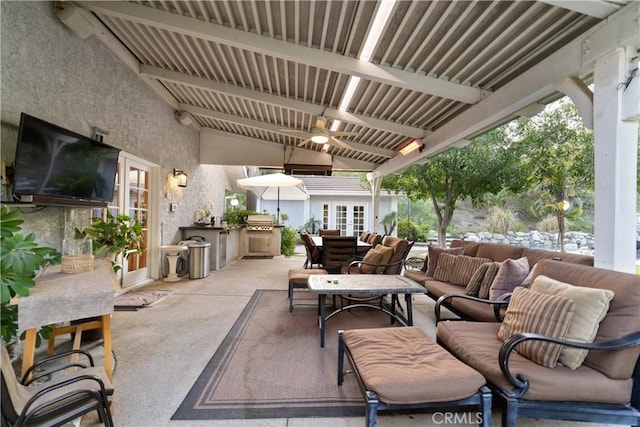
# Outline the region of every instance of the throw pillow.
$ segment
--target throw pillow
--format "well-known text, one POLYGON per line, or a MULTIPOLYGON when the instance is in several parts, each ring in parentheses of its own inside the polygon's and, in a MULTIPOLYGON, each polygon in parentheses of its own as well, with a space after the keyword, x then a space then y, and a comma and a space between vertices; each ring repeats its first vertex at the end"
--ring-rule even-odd
POLYGON ((384 254, 380 252, 375 248, 369 250, 363 258, 359 269, 361 273, 366 274, 375 274, 377 267, 377 265, 381 264, 381 259, 383 258, 384 254))
POLYGON ((391 260, 394 254, 394 248, 385 246, 379 243, 376 247, 377 251, 384 254, 379 263, 384 266, 376 268, 376 273, 381 274, 385 271, 387 267, 383 264, 388 264, 391 260))
MULTIPOLYGON (((514 290, 503 321, 498 332, 498 338, 504 341, 519 333, 535 333, 560 339, 565 339, 575 308, 575 303, 570 299, 562 296, 543 294, 523 287, 519 287, 514 290)), ((520 354, 538 364, 551 368, 556 366, 562 346, 557 344, 536 340, 528 340, 516 346, 515 350, 520 354)))
MULTIPOLYGON (((487 281, 485 279, 488 274, 492 275, 489 282, 490 284, 499 268, 499 263, 489 262, 485 262, 476 269, 468 283, 465 290, 465 293, 470 296, 479 297, 479 293, 483 283, 487 281)), ((488 293, 488 286, 487 291, 488 293)))
MULTIPOLYGON (((609 308, 609 304, 614 295, 613 291, 605 289, 590 288, 577 286, 555 280, 540 274, 532 284, 530 289, 542 293, 567 297, 575 302, 575 311, 566 336, 566 340, 589 343, 593 341, 596 335, 601 321, 606 315, 609 308)), ((587 357, 588 351, 564 346, 561 351, 559 361, 570 369, 577 369, 587 357)))
POLYGON ((449 248, 445 248, 439 247, 435 245, 430 244, 428 247, 427 267, 426 272, 427 276, 436 278, 434 276, 440 254, 447 253, 447 254, 460 255, 464 253, 464 247, 449 248))
POLYGON ((537 264, 534 264, 534 265, 529 272, 525 278, 519 286, 530 287, 537 264))
POLYGON ((489 293, 489 297, 492 301, 497 299, 502 295, 513 291, 515 287, 520 285, 529 273, 530 269, 527 257, 523 257, 516 260, 509 258, 503 261, 497 274, 490 286, 489 293))
POLYGON ((433 278, 438 281, 444 282, 448 282, 451 274, 454 268, 456 258, 461 255, 455 255, 448 253, 441 253, 438 258, 438 262, 434 273, 433 278))
POLYGON ((501 262, 492 262, 490 266, 488 267, 486 272, 482 280, 478 293, 478 297, 484 299, 489 299, 489 291, 490 287, 502 264, 501 262))
POLYGON ((455 265, 449 276, 449 282, 457 285, 466 286, 469 282, 475 271, 484 263, 491 262, 489 258, 474 257, 462 255, 458 255, 455 259, 455 265))

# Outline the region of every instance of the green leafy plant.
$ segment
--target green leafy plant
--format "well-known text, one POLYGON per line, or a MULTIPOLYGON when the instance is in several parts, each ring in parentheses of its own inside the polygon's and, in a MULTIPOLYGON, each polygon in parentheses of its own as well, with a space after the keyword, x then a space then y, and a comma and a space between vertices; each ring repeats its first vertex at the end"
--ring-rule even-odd
POLYGON ((319 230, 322 226, 322 221, 318 219, 319 220, 316 220, 313 215, 312 217, 308 219, 302 227, 303 229, 312 234, 316 234, 317 230, 319 230))
POLYGON ((90 237, 93 241, 94 253, 99 253, 104 250, 109 254, 114 271, 119 271, 122 267, 115 261, 118 255, 123 254, 123 258, 127 258, 130 253, 135 253, 142 254, 145 249, 144 242, 143 229, 141 224, 137 218, 133 218, 124 214, 119 214, 115 217, 108 211, 106 220, 99 217, 94 217, 91 226, 86 228, 82 231, 76 230, 76 237, 90 237))
POLYGON ((393 232, 396 226, 397 212, 393 211, 388 214, 382 219, 381 224, 383 225, 385 234, 390 236, 393 232))
POLYGON ((236 209, 229 211, 225 212, 224 217, 228 224, 229 225, 243 225, 247 216, 250 215, 258 214, 258 212, 254 210, 240 209, 236 209))
MULTIPOLYGON (((60 262, 60 253, 52 248, 39 246, 35 241, 35 235, 31 233, 25 236, 19 232, 23 222, 18 211, 11 211, 4 205, 0 210, 0 238, 1 242, 0 253, 0 332, 6 342, 12 342, 17 335, 18 306, 11 303, 12 298, 16 296, 25 297, 29 295, 29 289, 36 284, 34 278, 38 270, 46 265, 60 262)), ((41 338, 47 339, 51 328, 45 327, 38 332, 36 344, 40 346, 41 338)))
POLYGON ((286 256, 290 256, 294 254, 296 241, 298 240, 298 233, 294 229, 285 226, 281 228, 281 253, 286 256))

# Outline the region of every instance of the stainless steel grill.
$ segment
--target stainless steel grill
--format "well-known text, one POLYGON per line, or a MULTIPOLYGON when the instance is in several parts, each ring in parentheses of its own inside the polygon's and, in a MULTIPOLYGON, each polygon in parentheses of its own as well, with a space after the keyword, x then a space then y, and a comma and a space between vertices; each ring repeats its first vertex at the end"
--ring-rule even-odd
POLYGON ((271 232, 274 228, 273 219, 271 215, 248 215, 246 222, 246 231, 267 231, 271 232))

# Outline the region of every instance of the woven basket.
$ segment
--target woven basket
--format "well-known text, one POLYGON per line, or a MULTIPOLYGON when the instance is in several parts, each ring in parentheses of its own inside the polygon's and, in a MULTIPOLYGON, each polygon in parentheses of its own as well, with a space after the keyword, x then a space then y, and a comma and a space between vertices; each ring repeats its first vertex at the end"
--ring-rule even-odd
POLYGON ((61 263, 61 272, 64 273, 72 273, 70 274, 92 271, 94 267, 94 255, 81 255, 79 256, 62 256, 61 263))

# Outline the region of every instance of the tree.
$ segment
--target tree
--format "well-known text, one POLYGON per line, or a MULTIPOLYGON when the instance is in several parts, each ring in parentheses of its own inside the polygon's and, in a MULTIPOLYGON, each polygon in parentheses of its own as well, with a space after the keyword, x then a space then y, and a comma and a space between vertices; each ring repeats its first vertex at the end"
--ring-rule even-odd
POLYGON ((402 173, 388 176, 383 179, 382 187, 390 191, 405 192, 412 201, 431 200, 437 219, 438 242, 443 247, 446 243, 446 232, 452 218, 458 201, 470 198, 474 204, 479 204, 486 193, 496 193, 504 188, 514 191, 521 189, 526 182, 520 171, 519 151, 513 149, 506 134, 507 128, 502 126, 473 139, 470 144, 462 148, 453 148, 428 159, 424 164, 412 166, 402 173))
POLYGON ((527 170, 528 181, 530 186, 539 190, 545 206, 550 209, 557 219, 558 241, 561 251, 564 251, 565 217, 574 200, 578 197, 579 192, 593 186, 594 172, 594 160, 593 141, 591 132, 585 129, 574 105, 568 101, 560 101, 533 118, 522 118, 516 123, 516 137, 522 153, 523 168, 527 170))

